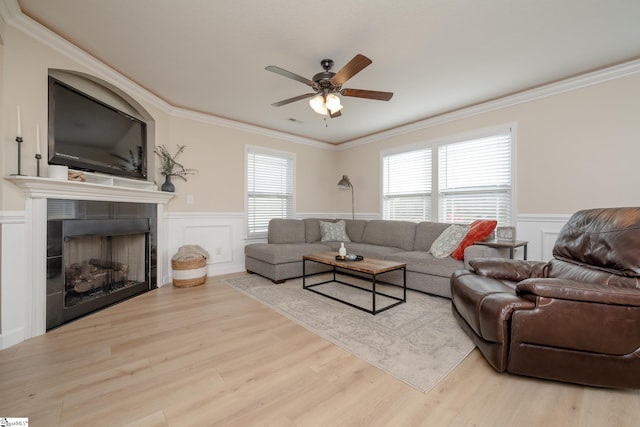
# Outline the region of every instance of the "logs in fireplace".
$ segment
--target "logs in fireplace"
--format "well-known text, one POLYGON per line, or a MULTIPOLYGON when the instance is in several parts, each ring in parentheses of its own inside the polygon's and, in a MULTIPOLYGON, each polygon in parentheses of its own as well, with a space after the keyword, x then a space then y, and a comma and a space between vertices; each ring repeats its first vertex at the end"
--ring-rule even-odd
MULTIPOLYGON (((92 258, 88 261, 76 262, 65 268, 65 291, 64 304, 67 308, 78 304, 82 304, 92 300, 101 299, 112 293, 119 292, 126 288, 139 286, 141 282, 134 280, 129 280, 128 275, 129 265, 119 262, 109 260, 92 258)), ((146 286, 144 282, 141 283, 146 286)))
POLYGON ((65 269, 65 279, 68 289, 80 294, 98 290, 106 293, 119 284, 127 284, 127 273, 129 266, 125 264, 108 260, 93 259, 79 263, 74 263, 65 269))

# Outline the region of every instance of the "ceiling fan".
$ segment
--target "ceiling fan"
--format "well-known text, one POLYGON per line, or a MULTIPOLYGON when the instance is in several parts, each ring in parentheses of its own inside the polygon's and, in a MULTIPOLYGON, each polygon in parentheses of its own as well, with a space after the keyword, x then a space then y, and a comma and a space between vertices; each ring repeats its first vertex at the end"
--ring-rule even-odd
POLYGON ((301 100, 311 98, 309 102, 311 107, 319 114, 328 115, 332 118, 340 117, 342 106, 338 94, 345 96, 356 97, 376 100, 387 101, 393 96, 393 92, 386 92, 346 88, 342 88, 343 84, 373 62, 364 55, 358 54, 336 73, 330 71, 334 64, 332 59, 323 59, 320 63, 324 71, 314 75, 311 80, 276 66, 271 65, 264 68, 269 71, 298 81, 311 87, 315 91, 270 104, 277 107, 301 100))

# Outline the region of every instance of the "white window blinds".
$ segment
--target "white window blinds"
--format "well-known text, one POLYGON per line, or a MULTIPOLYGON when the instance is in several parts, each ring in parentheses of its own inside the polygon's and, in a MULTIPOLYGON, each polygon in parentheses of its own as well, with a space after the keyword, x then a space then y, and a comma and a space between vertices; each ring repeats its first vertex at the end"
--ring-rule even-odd
POLYGON ((463 223, 470 223, 479 218, 497 219, 500 225, 511 225, 512 211, 512 137, 510 128, 491 133, 454 140, 446 143, 435 143, 420 149, 383 155, 382 164, 383 186, 382 191, 383 219, 418 221, 431 221, 463 223))
POLYGON ((511 198, 512 194, 511 169, 511 133, 507 132, 490 136, 443 145, 438 148, 439 174, 438 172, 439 188, 438 196, 439 202, 439 218, 440 222, 469 223, 478 218, 497 219, 499 224, 507 225, 511 223, 511 198))
POLYGON ((430 148, 388 155, 383 157, 383 218, 392 220, 425 221, 431 219, 432 164, 432 151, 430 148))
POLYGON ((272 218, 288 218, 293 217, 294 209, 294 155, 289 153, 268 151, 253 147, 247 149, 247 229, 248 236, 266 236, 269 222, 272 218))

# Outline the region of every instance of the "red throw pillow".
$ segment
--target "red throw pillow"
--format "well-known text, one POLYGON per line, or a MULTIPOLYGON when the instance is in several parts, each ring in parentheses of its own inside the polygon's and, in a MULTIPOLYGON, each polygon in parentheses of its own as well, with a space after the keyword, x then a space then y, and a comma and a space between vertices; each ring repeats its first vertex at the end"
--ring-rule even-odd
POLYGON ((454 259, 463 260, 465 248, 472 245, 475 241, 482 241, 489 237, 496 227, 498 222, 495 220, 486 220, 478 219, 471 223, 470 229, 457 248, 453 251, 451 255, 454 259))

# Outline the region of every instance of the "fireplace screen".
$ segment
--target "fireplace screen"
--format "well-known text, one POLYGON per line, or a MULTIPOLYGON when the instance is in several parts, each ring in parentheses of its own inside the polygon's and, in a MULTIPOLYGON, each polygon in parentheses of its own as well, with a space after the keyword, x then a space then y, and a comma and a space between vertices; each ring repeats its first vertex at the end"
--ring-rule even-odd
POLYGON ((65 289, 64 306, 69 307, 87 302, 104 296, 145 282, 146 248, 146 233, 141 233, 126 235, 92 236, 66 237, 64 243, 64 253, 65 289))
POLYGON ((47 330, 145 292, 151 289, 155 273, 152 261, 151 230, 149 218, 112 218, 110 219, 75 219, 49 220, 47 227, 47 304, 46 308, 47 330))
POLYGON ((155 204, 82 200, 47 199, 47 265, 46 288, 46 329, 50 330, 71 321, 144 293, 156 287, 156 258, 157 208, 155 204))

